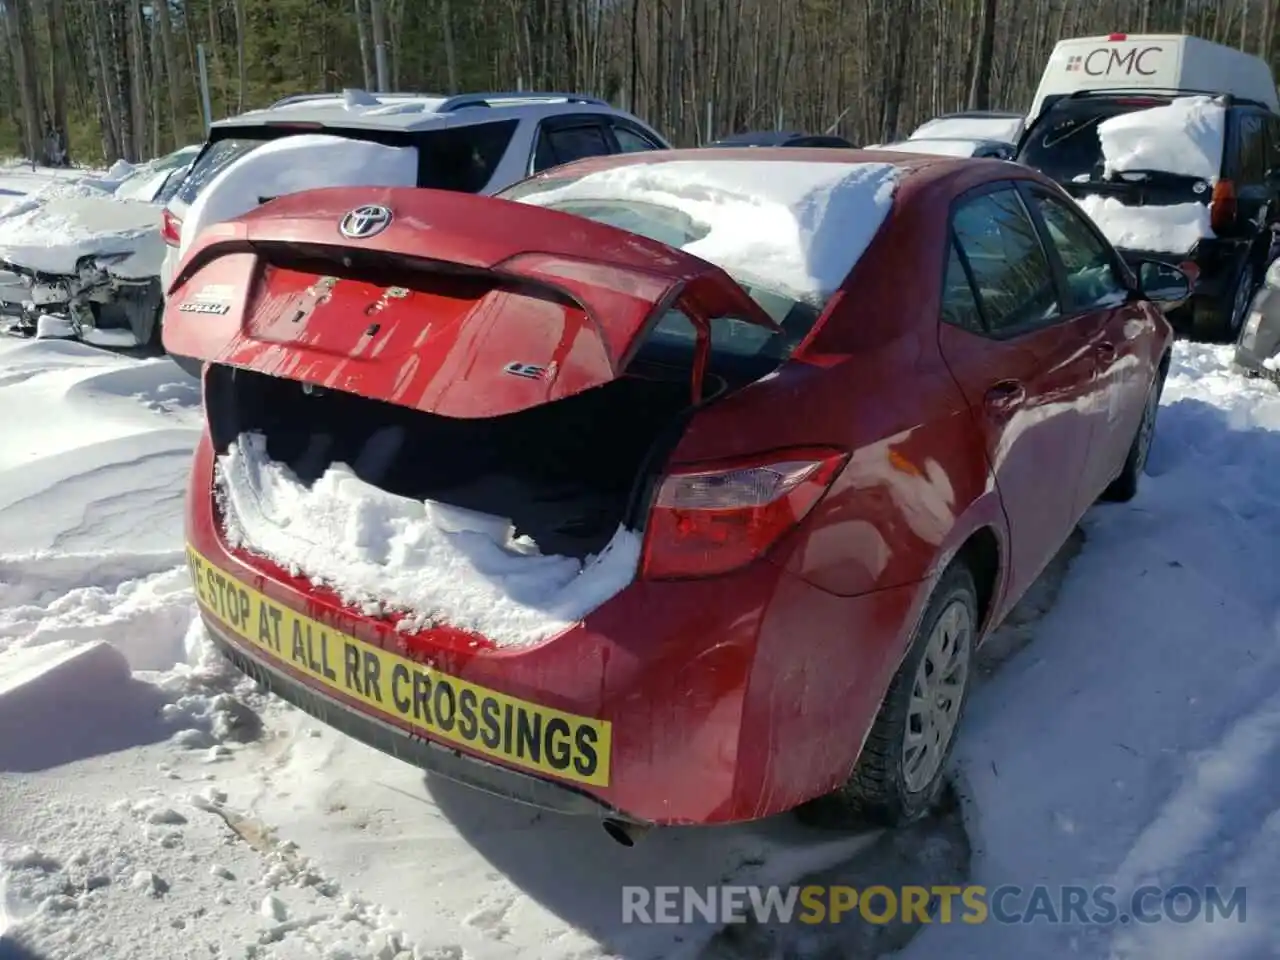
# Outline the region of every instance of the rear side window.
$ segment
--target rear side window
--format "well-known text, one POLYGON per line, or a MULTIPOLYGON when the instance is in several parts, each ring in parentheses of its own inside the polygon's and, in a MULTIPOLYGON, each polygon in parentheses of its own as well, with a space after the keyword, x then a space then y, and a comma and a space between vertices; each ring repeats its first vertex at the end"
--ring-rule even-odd
POLYGON ((968 263, 989 330, 998 333, 1042 325, 1060 312, 1053 276, 1035 227, 1015 190, 1010 187, 963 202, 954 213, 953 227, 957 241, 968 263))
POLYGON ((1235 175, 1242 185, 1251 186, 1261 185, 1265 180, 1268 163, 1267 129, 1265 117, 1254 114, 1241 114, 1238 119, 1239 127, 1238 146, 1239 152, 1238 169, 1235 175))
POLYGON ((206 186, 210 183, 228 166, 268 141, 266 138, 246 138, 238 137, 215 141, 202 153, 174 194, 174 198, 186 205, 193 203, 206 186))
POLYGON ((443 129, 422 134, 417 139, 420 160, 419 185, 423 187, 478 194, 488 185, 507 150, 518 124, 518 120, 504 120, 443 129))

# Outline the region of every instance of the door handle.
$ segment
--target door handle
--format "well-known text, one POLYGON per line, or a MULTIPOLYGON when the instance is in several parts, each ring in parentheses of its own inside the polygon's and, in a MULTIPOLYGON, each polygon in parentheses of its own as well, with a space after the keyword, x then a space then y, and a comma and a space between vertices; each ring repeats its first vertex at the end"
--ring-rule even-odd
POLYGON ((1020 382, 1015 380, 1004 380, 996 383, 987 392, 985 399, 988 410, 995 412, 1002 412, 1007 411, 1017 406, 1025 399, 1026 393, 1024 385, 1020 382))
POLYGON ((1109 362, 1115 359, 1117 351, 1115 345, 1109 342, 1100 342, 1096 347, 1097 354, 1103 361, 1109 362))

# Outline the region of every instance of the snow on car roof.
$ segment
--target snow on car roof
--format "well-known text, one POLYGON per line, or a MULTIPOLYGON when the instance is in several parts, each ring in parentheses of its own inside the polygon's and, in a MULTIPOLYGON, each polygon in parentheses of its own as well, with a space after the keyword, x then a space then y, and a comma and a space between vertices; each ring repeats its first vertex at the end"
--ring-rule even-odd
POLYGON ((663 160, 613 167, 568 179, 555 177, 520 185, 508 199, 549 207, 572 201, 608 201, 646 203, 678 210, 706 230, 681 248, 718 266, 737 279, 819 306, 839 287, 870 244, 890 210, 900 172, 890 163, 808 161, 796 159, 734 160, 663 160))
POLYGON ((1024 124, 1024 117, 984 116, 958 116, 937 118, 923 123, 908 138, 912 140, 923 138, 932 139, 994 140, 1012 143, 1017 140, 1024 124))
POLYGON ((1164 105, 1117 115, 1101 122, 1098 127, 1098 134, 1108 174, 1127 171, 1156 170, 1216 182, 1220 175, 1225 139, 1226 109, 1221 102, 1207 96, 1180 97, 1164 105))
POLYGON ((984 144, 998 142, 985 139, 940 138, 929 137, 872 146, 867 149, 913 153, 923 153, 935 155, 958 157, 972 157, 975 151, 984 144))

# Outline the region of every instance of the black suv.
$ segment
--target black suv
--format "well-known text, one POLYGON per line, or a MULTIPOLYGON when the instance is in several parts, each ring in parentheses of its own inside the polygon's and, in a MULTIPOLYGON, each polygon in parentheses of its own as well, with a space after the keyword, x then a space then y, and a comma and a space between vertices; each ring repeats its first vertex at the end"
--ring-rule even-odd
POLYGON ((1077 199, 1087 196, 1113 197, 1126 206, 1163 206, 1196 202, 1208 206, 1214 238, 1202 238, 1186 254, 1119 248, 1126 260, 1157 259, 1176 264, 1192 260, 1198 269, 1191 300, 1169 316, 1174 325, 1200 339, 1235 341, 1273 251, 1280 208, 1280 120, 1264 103, 1201 90, 1083 90, 1051 100, 1020 138, 1017 161, 1046 173, 1077 199), (1097 128, 1102 121, 1121 114, 1166 105, 1178 97, 1212 96, 1226 108, 1225 142, 1219 180, 1216 186, 1198 178, 1160 171, 1133 171, 1108 179, 1104 177, 1104 161, 1097 128))

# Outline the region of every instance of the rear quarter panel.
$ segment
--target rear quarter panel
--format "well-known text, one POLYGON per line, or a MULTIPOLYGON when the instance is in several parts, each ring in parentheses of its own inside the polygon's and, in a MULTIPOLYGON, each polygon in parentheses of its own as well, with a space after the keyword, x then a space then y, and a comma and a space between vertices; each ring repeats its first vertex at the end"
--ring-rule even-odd
POLYGON ((697 415, 673 456, 678 462, 715 458, 795 445, 836 445, 852 452, 848 465, 804 522, 769 557, 792 574, 773 598, 761 624, 743 715, 739 773, 742 801, 755 794, 800 801, 832 789, 848 777, 928 598, 933 579, 974 531, 988 526, 1003 544, 1007 527, 978 429, 938 349, 939 300, 950 184, 929 189, 907 190, 820 329, 784 369, 697 415), (794 795, 799 783, 807 796, 794 795))

